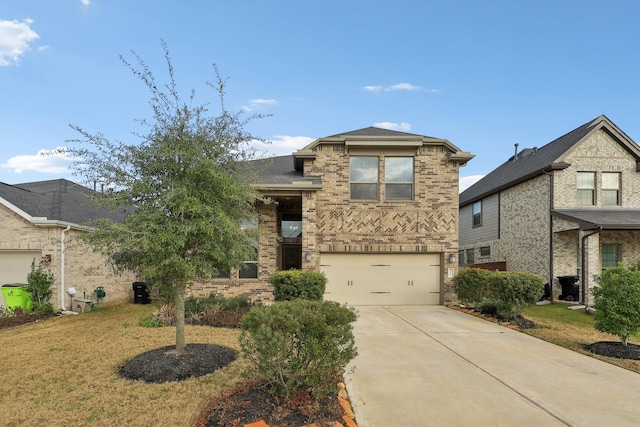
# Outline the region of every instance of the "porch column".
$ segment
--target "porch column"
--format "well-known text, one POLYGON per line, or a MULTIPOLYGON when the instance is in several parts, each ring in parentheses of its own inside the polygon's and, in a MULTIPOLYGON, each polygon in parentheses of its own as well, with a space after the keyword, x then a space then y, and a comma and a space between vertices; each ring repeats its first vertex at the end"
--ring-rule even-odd
POLYGON ((587 306, 593 305, 592 301, 591 290, 595 284, 594 275, 601 275, 600 244, 600 236, 599 232, 589 231, 580 231, 580 241, 582 260, 581 289, 582 299, 583 304, 587 306))
POLYGON ((302 270, 319 271, 319 253, 317 249, 317 234, 316 217, 317 213, 316 204, 316 191, 303 191, 301 204, 302 206, 302 270))

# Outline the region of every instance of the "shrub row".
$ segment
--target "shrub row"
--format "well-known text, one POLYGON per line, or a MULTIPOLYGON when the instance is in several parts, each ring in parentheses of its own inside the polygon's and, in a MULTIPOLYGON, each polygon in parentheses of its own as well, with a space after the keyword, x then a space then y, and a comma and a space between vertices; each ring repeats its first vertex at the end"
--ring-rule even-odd
POLYGON ((312 271, 294 270, 285 270, 277 272, 270 276, 269 281, 274 287, 274 297, 275 301, 289 301, 297 299, 313 300, 318 301, 322 300, 325 292, 327 279, 324 274, 312 271))
POLYGON ((519 272, 508 272, 498 271, 492 272, 487 270, 474 268, 468 268, 463 270, 453 279, 454 287, 460 301, 467 304, 472 304, 478 309, 488 314, 495 315, 505 320, 513 320, 520 316, 523 309, 528 305, 536 303, 544 293, 544 286, 542 277, 535 274, 519 272))

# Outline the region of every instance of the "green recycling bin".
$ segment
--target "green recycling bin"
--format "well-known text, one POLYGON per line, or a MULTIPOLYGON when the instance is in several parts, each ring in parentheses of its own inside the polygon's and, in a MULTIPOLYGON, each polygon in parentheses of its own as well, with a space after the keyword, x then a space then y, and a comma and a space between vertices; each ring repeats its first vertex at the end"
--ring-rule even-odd
POLYGON ((14 309, 18 307, 27 313, 31 308, 31 294, 27 291, 28 285, 15 283, 17 284, 5 284, 0 289, 4 297, 5 303, 7 309, 14 309))

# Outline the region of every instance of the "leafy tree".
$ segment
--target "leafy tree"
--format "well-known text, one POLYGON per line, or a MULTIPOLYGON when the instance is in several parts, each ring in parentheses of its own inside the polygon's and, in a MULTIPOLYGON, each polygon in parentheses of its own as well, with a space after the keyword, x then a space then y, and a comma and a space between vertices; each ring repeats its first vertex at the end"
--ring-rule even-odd
POLYGON ((594 325, 596 330, 618 336, 623 344, 627 345, 629 337, 640 331, 640 271, 619 266, 606 269, 596 280, 599 286, 593 288, 592 293, 594 297, 594 325))
POLYGON ((188 102, 183 102, 179 94, 167 45, 163 40, 162 45, 168 69, 168 83, 163 86, 156 83, 155 77, 138 55, 132 51, 138 66, 133 66, 121 56, 122 61, 146 86, 151 93, 152 119, 138 120, 147 133, 133 133, 138 143, 128 143, 109 140, 100 133, 92 134, 78 126, 70 126, 83 136, 70 142, 89 145, 82 148, 72 148, 67 151, 79 160, 74 164, 74 172, 88 184, 99 182, 109 189, 97 198, 97 202, 110 208, 125 209, 128 214, 122 223, 102 219, 92 223, 93 230, 83 236, 96 250, 107 256, 115 267, 141 273, 149 285, 163 287, 169 291, 176 308, 176 353, 182 353, 186 345, 184 329, 184 293, 193 279, 213 277, 220 270, 241 266, 243 262, 256 254, 251 242, 257 240, 257 230, 244 229, 241 224, 256 221, 255 202, 261 197, 250 185, 249 173, 241 168, 242 162, 254 155, 248 143, 257 139, 244 129, 246 124, 261 115, 242 116, 240 112, 232 114, 224 107, 225 83, 214 64, 216 84, 207 84, 216 90, 220 100, 220 112, 216 115, 210 114, 207 104, 194 106, 195 93, 192 89, 188 102))

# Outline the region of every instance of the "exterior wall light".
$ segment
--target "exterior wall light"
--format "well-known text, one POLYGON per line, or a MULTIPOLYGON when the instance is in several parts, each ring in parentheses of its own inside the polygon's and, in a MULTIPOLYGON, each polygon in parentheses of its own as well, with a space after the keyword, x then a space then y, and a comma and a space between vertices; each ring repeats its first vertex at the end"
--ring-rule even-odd
POLYGON ((313 256, 312 252, 308 251, 305 254, 305 258, 306 262, 310 262, 312 260, 313 256))
POLYGON ((450 254, 449 255, 449 262, 451 263, 455 263, 456 261, 456 254, 452 253, 450 254))

